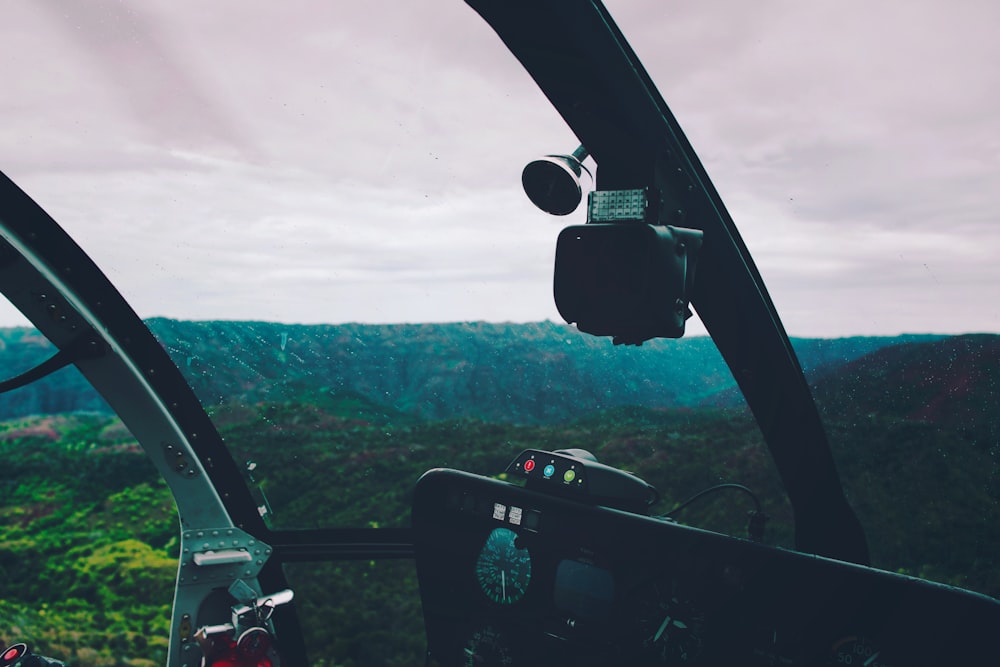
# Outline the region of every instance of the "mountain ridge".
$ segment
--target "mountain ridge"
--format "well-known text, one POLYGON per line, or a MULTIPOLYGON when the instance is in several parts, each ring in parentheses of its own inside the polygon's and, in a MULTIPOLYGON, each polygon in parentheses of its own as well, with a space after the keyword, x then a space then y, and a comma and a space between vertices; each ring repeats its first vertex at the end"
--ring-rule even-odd
MULTIPOLYGON (((588 336, 567 325, 544 322, 523 324, 476 322, 437 324, 369 325, 365 324, 309 325, 236 321, 185 321, 155 318, 146 321, 209 411, 225 403, 295 400, 302 393, 354 394, 393 411, 421 419, 474 418, 522 423, 551 423, 622 405, 646 405, 652 407, 695 407, 706 403, 742 405, 742 398, 729 371, 709 337, 651 341, 640 347, 613 346, 609 339, 588 336)), ((72 367, 0 397, 0 418, 78 411, 111 411, 72 367)), ((908 335, 880 338, 792 339, 801 363, 812 380, 873 351, 900 343, 939 340, 933 335, 908 335)), ((0 329, 0 365, 12 376, 36 365, 55 351, 31 328, 0 329)))

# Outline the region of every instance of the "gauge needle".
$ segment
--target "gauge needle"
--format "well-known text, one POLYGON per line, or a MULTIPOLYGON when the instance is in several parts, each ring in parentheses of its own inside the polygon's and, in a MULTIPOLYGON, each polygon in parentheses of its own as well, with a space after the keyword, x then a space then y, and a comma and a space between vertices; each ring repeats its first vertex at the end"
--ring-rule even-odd
POLYGON ((502 593, 502 599, 507 599, 506 588, 505 575, 505 571, 501 570, 502 593))
POLYGON ((863 665, 864 667, 868 667, 873 663, 871 662, 875 661, 880 654, 880 651, 876 651, 871 657, 864 661, 863 665))
POLYGON ((672 620, 670 616, 666 616, 658 629, 653 638, 654 643, 658 641, 671 621, 672 620))

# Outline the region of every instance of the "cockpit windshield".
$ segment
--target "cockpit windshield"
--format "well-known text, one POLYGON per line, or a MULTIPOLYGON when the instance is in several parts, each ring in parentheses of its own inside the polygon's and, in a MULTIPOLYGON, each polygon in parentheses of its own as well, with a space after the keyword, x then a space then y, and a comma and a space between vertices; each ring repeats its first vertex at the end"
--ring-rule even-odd
MULTIPOLYGON (((417 574, 411 559, 305 553, 332 530, 410 529, 415 482, 427 469, 448 468, 513 482, 508 466, 523 450, 582 450, 657 487, 652 516, 789 550, 797 548, 796 513, 760 422, 740 392, 748 378, 726 364, 693 302, 684 337, 620 346, 565 323, 553 299, 553 265, 560 229, 587 222, 588 191, 619 188, 606 176, 622 166, 582 152, 582 204, 564 217, 536 209, 522 188, 522 168, 537 157, 572 156, 583 141, 484 18, 463 2, 294 2, 254 7, 232 2, 57 3, 17 1, 1 8, 0 169, 57 221, 114 284, 169 356, 207 414, 267 530, 301 550, 283 563, 312 665, 413 664, 425 649, 417 574)), ((863 526, 873 567, 1000 597, 1000 417, 1000 266, 997 262, 1000 159, 995 5, 741 4, 671 4, 608 0, 608 9, 687 135, 753 257, 815 400, 844 495, 863 526)), ((0 638, 8 644, 26 634, 42 652, 87 667, 163 663, 170 626, 170 590, 183 554, 167 487, 139 455, 150 446, 74 368, 0 392, 0 447, 12 473, 0 490, 0 638), (106 650, 72 639, 79 623, 88 642, 106 632, 128 638, 106 650), (120 610, 98 621, 92 611, 104 603, 120 610)), ((39 366, 58 349, 8 302, 0 305, 0 367, 7 378, 39 366)), ((531 52, 557 54, 564 45, 555 37, 531 52)), ((173 442, 154 443, 158 456, 181 456, 173 442)))

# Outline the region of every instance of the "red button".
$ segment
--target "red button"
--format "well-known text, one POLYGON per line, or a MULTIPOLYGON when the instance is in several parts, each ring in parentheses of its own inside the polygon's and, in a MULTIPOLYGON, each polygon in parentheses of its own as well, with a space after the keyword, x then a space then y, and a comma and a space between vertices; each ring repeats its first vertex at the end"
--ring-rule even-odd
POLYGON ((20 657, 22 653, 22 645, 18 644, 11 647, 6 651, 4 653, 1 660, 5 663, 10 663, 20 657))
POLYGON ((534 469, 535 465, 535 461, 532 459, 528 459, 524 464, 524 468, 525 472, 530 472, 534 469))

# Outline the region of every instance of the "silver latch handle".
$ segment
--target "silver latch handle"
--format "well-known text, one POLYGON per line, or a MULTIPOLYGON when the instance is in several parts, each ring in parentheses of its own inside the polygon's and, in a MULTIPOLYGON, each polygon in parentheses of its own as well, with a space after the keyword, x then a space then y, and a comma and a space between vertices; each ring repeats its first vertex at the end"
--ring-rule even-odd
POLYGON ((222 550, 218 551, 210 551, 193 553, 193 562, 198 566, 207 566, 229 564, 250 562, 253 557, 248 551, 240 550, 222 550))

